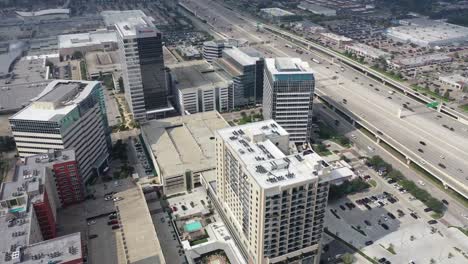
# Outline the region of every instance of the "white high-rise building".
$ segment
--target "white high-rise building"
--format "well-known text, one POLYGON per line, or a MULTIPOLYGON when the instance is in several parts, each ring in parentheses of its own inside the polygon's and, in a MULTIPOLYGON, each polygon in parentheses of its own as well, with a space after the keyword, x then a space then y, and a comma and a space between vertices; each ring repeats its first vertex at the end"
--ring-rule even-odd
POLYGON ((100 82, 93 81, 54 80, 47 85, 43 92, 36 97, 31 104, 11 117, 10 122, 12 131, 20 158, 24 158, 39 154, 47 154, 51 150, 74 149, 82 179, 86 182, 93 173, 99 174, 106 166, 111 142, 102 88, 100 82))
POLYGON ((248 263, 256 264, 273 263, 286 263, 319 264, 320 243, 323 230, 325 213, 330 182, 341 179, 340 172, 333 169, 318 155, 311 150, 298 154, 289 154, 289 133, 273 120, 259 122, 218 130, 216 134, 216 185, 215 204, 241 249, 248 263))
POLYGON ((313 98, 315 84, 315 80, 313 72, 307 63, 298 58, 269 58, 265 60, 264 78, 263 101, 263 114, 265 119, 272 119, 282 126, 285 130, 289 132, 291 141, 297 143, 301 143, 309 141, 311 131, 313 98))

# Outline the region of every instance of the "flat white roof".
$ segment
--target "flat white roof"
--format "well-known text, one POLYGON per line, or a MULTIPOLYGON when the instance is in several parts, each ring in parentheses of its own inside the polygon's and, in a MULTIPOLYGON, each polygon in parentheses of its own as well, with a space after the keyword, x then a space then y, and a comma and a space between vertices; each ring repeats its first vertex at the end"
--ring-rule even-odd
POLYGON ((464 85, 468 85, 468 78, 463 76, 459 74, 452 74, 454 75, 444 76, 439 77, 439 80, 449 83, 454 84, 458 84, 463 86, 464 85))
POLYGON ((52 121, 57 120, 66 115, 76 108, 78 103, 85 99, 91 92, 92 90, 99 82, 95 81, 83 81, 61 80, 54 80, 48 84, 44 90, 36 97, 32 99, 32 103, 11 117, 10 119, 21 120, 48 121, 52 121))
POLYGON ((336 41, 343 41, 347 42, 352 41, 352 39, 341 35, 339 35, 332 33, 326 32, 328 33, 320 33, 321 35, 330 39, 332 39, 336 41))
POLYGON ((58 43, 59 49, 80 47, 94 45, 98 45, 102 43, 109 42, 117 42, 117 36, 115 31, 111 30, 97 30, 97 31, 85 33, 74 34, 58 35, 58 43))
POLYGON ((31 17, 38 16, 51 15, 64 14, 69 15, 70 13, 70 9, 43 9, 45 10, 34 11, 30 12, 16 11, 16 14, 23 17, 31 17))
POLYGON ((291 16, 296 15, 293 13, 279 8, 273 7, 275 8, 265 8, 261 9, 261 11, 269 14, 273 16, 279 16, 277 17, 286 16, 291 16))
POLYGON ((299 58, 265 58, 265 67, 273 76, 286 75, 298 75, 296 74, 305 75, 309 75, 312 79, 314 73, 307 62, 303 61, 299 58))
POLYGON ((452 40, 468 40, 468 28, 461 26, 439 21, 434 21, 430 20, 425 23, 421 23, 419 22, 414 25, 402 26, 396 27, 392 27, 387 30, 388 34, 395 37, 408 39, 411 40, 415 40, 428 43, 435 42, 452 40))
POLYGON ((285 130, 273 120, 268 120, 264 121, 252 123, 239 126, 226 128, 218 130, 217 134, 222 138, 232 151, 236 152, 258 185, 265 189, 274 188, 287 185, 295 185, 306 181, 310 181, 319 177, 329 178, 331 167, 317 154, 311 151, 310 154, 295 154, 283 153, 280 149, 274 142, 280 142, 280 138, 289 137, 289 133, 285 130))
POLYGON ((255 64, 256 62, 259 58, 257 57, 253 57, 249 55, 240 49, 238 48, 233 48, 231 49, 225 49, 223 52, 235 60, 240 64, 244 66, 249 65, 255 64))

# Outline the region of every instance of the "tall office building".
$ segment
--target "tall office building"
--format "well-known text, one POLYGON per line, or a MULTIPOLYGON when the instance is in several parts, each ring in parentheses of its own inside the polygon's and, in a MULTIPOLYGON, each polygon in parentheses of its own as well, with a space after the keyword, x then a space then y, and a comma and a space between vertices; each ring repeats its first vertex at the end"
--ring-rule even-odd
POLYGON ((311 132, 313 98, 315 83, 314 75, 307 62, 305 62, 298 58, 269 58, 265 60, 263 99, 263 114, 265 119, 273 119, 291 134, 290 139, 296 143, 303 143, 309 140, 311 132))
POLYGON ((261 57, 260 53, 252 48, 237 48, 227 49, 223 51, 222 58, 217 59, 213 63, 216 67, 220 67, 230 75, 233 81, 233 85, 229 91, 229 104, 230 109, 233 109, 250 105, 254 105, 258 102, 261 103, 263 90, 263 73, 264 61, 261 57))
POLYGON ((10 122, 12 131, 19 155, 23 159, 32 155, 45 154, 51 150, 74 149, 82 179, 86 182, 94 174, 98 174, 106 167, 109 154, 110 142, 103 92, 100 82, 88 81, 54 80, 47 85, 43 92, 33 99, 31 104, 11 117, 10 122))
MULTIPOLYGON (((118 42, 121 61, 125 95, 131 111, 135 119, 141 122, 151 119, 164 117, 166 112, 174 109, 168 104, 167 98, 168 94, 162 46, 162 37, 161 32, 157 30, 153 23, 151 18, 146 16, 143 12, 133 10, 127 16, 125 12, 122 12, 121 20, 115 19, 115 27, 118 33, 118 42)), ((119 16, 119 12, 112 16, 119 16)))
POLYGON ((340 172, 331 168, 320 156, 311 151, 298 154, 289 154, 289 133, 273 120, 259 122, 218 130, 216 134, 216 159, 217 163, 216 194, 215 204, 234 237, 248 263, 254 264, 275 263, 286 263, 319 264, 320 242, 323 230, 325 213, 330 182, 341 179, 340 172))

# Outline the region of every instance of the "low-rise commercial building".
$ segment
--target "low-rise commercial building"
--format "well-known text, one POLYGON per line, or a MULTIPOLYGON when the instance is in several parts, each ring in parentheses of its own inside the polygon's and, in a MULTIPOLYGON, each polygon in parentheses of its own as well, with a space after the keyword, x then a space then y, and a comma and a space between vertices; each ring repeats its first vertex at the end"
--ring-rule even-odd
POLYGON ((191 60, 192 59, 199 59, 201 58, 201 54, 200 51, 193 46, 177 46, 177 50, 181 55, 183 58, 191 60))
POLYGON ((327 7, 311 3, 307 1, 302 1, 298 6, 298 8, 303 10, 308 11, 312 13, 317 15, 330 16, 336 16, 336 11, 335 9, 327 8, 327 7))
POLYGON ((391 55, 388 53, 374 47, 360 43, 354 43, 345 46, 345 51, 346 51, 359 57, 366 58, 366 59, 375 60, 381 58, 389 58, 391 55))
POLYGON ((403 25, 401 26, 388 28, 386 31, 387 36, 398 41, 405 42, 410 42, 422 46, 440 46, 462 44, 468 42, 468 28, 462 26, 451 24, 445 22, 418 18, 420 19, 404 20, 399 22, 403 25))
POLYGON ((179 63, 172 65, 168 65, 170 72, 171 83, 175 104, 182 115, 193 114, 200 112, 206 112, 216 110, 220 112, 226 112, 229 108, 228 99, 229 101, 228 93, 232 86, 232 82, 228 77, 226 73, 221 70, 215 69, 208 63, 203 60, 194 61, 179 63))
POLYGON ((156 169, 157 175, 156 181, 158 185, 162 186, 165 194, 169 195, 186 191, 201 185, 200 174, 215 169, 215 142, 214 134, 217 129, 228 127, 229 125, 217 111, 211 111, 184 116, 172 117, 159 120, 153 120, 142 125, 141 130, 145 145, 149 152, 156 169))
POLYGON ((110 30, 103 29, 95 31, 86 33, 58 35, 58 42, 59 54, 64 57, 71 57, 74 52, 80 52, 84 54, 91 51, 112 51, 118 49, 117 42, 117 36, 115 30, 110 30))
POLYGON ((463 89, 468 87, 468 78, 463 76, 459 74, 453 74, 455 75, 443 76, 439 77, 439 81, 445 86, 448 88, 452 89, 463 90, 463 89))
POLYGON ((107 166, 107 160, 109 156, 110 136, 102 88, 100 82, 86 81, 54 80, 36 97, 32 100, 31 104, 11 117, 10 123, 19 156, 24 159, 30 156, 48 153, 50 149, 59 150, 73 148, 79 165, 80 174, 85 182, 91 179, 92 175, 99 175, 107 166))
MULTIPOLYGON (((88 78, 95 80, 105 75, 115 75, 117 80, 121 75, 121 68, 120 59, 118 51, 111 51, 107 52, 103 51, 93 51, 91 52, 87 52, 85 56, 85 62, 86 60, 88 78)), ((114 84, 118 85, 118 81, 114 84)))
POLYGON ((283 9, 274 7, 275 8, 264 8, 260 10, 260 15, 265 18, 273 22, 278 22, 276 23, 284 22, 288 22, 293 21, 298 19, 297 15, 291 12, 284 10, 283 9))
POLYGON ((16 11, 16 13, 17 17, 27 21, 36 21, 49 20, 68 19, 70 16, 70 9, 45 9, 43 10, 33 11, 29 12, 21 11, 16 11))
POLYGON ((344 36, 339 35, 332 33, 326 32, 328 33, 320 33, 320 35, 324 42, 329 43, 333 45, 337 45, 340 48, 344 47, 344 46, 352 43, 353 41, 352 39, 344 36))
POLYGON ((391 66, 397 69, 404 69, 421 67, 430 65, 448 63, 454 60, 453 59, 453 58, 441 53, 436 53, 434 54, 430 54, 417 56, 393 60, 391 64, 391 66))

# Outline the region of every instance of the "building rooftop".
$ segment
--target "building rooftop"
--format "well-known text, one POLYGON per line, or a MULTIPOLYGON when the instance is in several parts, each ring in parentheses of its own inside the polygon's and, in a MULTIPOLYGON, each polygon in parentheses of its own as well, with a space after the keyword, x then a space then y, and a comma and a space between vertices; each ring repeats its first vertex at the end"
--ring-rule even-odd
POLYGON ((87 67, 88 74, 91 76, 99 76, 99 74, 114 72, 122 70, 121 69, 120 59, 118 51, 93 51, 91 52, 87 52, 85 56, 87 67))
POLYGON ((295 80, 298 76, 302 80, 313 80, 313 75, 314 73, 307 62, 303 61, 299 58, 266 58, 265 61, 265 67, 275 79, 288 80, 295 80))
POLYGON ((261 9, 262 12, 267 13, 272 16, 278 17, 287 16, 294 16, 295 14, 291 12, 279 8, 273 7, 275 8, 265 8, 261 9))
POLYGON ((468 78, 463 76, 459 74, 452 74, 454 75, 444 76, 439 77, 439 80, 449 83, 456 84, 454 83, 461 85, 461 86, 468 85, 468 78))
POLYGON ((58 45, 59 49, 70 48, 74 48, 87 46, 92 45, 97 45, 108 42, 113 42, 117 43, 117 36, 115 30, 97 30, 97 31, 85 33, 74 34, 58 35, 58 45))
POLYGON ((385 52, 381 50, 365 44, 359 43, 355 43, 351 44, 345 46, 350 49, 351 49, 366 55, 374 58, 383 57, 387 57, 392 56, 387 52, 385 52))
POLYGON ((109 27, 115 27, 117 31, 121 36, 125 37, 129 37, 133 38, 148 35, 154 35, 159 32, 155 27, 153 22, 154 20, 153 18, 145 15, 143 11, 139 10, 126 10, 124 11, 105 11, 101 12, 105 25, 109 27))
POLYGON ((321 33, 319 34, 327 38, 337 41, 349 42, 353 40, 352 39, 341 35, 333 34, 335 33, 326 32, 325 33, 321 33))
POLYGON ((83 255, 82 253, 81 236, 81 232, 71 234, 67 235, 44 241, 34 244, 30 245, 23 250, 21 263, 24 264, 47 263, 63 263, 70 262, 74 260, 81 260, 83 255))
POLYGON ((60 120, 76 108, 78 103, 79 103, 89 95, 93 89, 100 82, 92 81, 83 81, 61 80, 54 80, 47 85, 46 87, 39 95, 32 99, 33 102, 28 106, 11 117, 10 119, 25 120, 48 121, 58 121, 60 120))
POLYGON ((150 121, 142 125, 141 127, 145 142, 152 152, 156 160, 156 166, 159 172, 163 177, 168 176, 180 175, 187 170, 198 172, 216 168, 216 163, 214 134, 216 130, 230 126, 228 124, 217 111, 211 111, 200 113, 150 121))
POLYGON ((409 57, 400 59, 395 61, 395 63, 402 65, 408 66, 417 65, 423 65, 427 63, 441 61, 448 61, 452 60, 452 58, 444 54, 438 53, 434 53, 436 54, 427 54, 414 57, 409 57))
POLYGON ((226 49, 222 52, 233 59, 238 63, 243 66, 251 65, 256 63, 256 61, 260 58, 256 57, 253 57, 242 50, 238 48, 235 48, 231 49, 226 49))
POLYGON ((73 160, 77 159, 76 158, 75 151, 72 149, 66 149, 64 150, 50 150, 48 153, 30 156, 25 158, 25 164, 30 165, 42 165, 42 166, 51 164, 56 163, 61 163, 73 160))
POLYGON ((285 139, 289 138, 289 134, 282 127, 272 120, 263 121, 234 127, 225 128, 218 130, 217 134, 229 145, 231 150, 236 152, 250 173, 260 186, 266 189, 287 185, 292 185, 314 177, 318 177, 323 181, 331 180, 331 167, 317 154, 310 150, 308 154, 289 154, 289 150, 281 149, 281 144, 284 145, 285 139))
POLYGON ((452 40, 457 41, 468 41, 468 27, 465 27, 444 22, 425 19, 416 19, 414 20, 408 20, 407 25, 389 28, 386 33, 396 37, 403 38, 420 42, 429 43, 433 42, 436 43, 442 41, 452 40))
POLYGON ((146 17, 145 13, 141 10, 125 10, 121 11, 117 10, 107 10, 100 13, 104 21, 104 24, 108 27, 114 27, 114 25, 120 22, 123 22, 129 19, 142 17, 146 17))
POLYGON ((30 12, 16 11, 16 14, 22 17, 33 17, 49 15, 59 15, 57 14, 69 15, 70 13, 70 9, 43 9, 45 10, 34 11, 30 12))
POLYGON ((197 60, 195 61, 190 61, 166 66, 171 69, 171 74, 172 78, 175 83, 177 89, 182 90, 194 88, 198 89, 202 88, 225 87, 229 85, 230 80, 226 76, 225 72, 221 70, 212 67, 210 64, 203 60, 197 60))
POLYGON ((331 13, 335 12, 336 15, 336 10, 323 6, 319 5, 304 1, 302 1, 298 6, 298 8, 309 11, 313 13, 331 13))
POLYGON ((125 240, 125 251, 123 244, 117 248, 123 252, 119 252, 118 256, 126 256, 125 260, 119 258, 119 263, 157 264, 164 264, 166 263, 152 220, 143 192, 139 186, 135 186, 117 194, 124 199, 116 202, 115 205, 118 211, 119 219, 121 224, 121 228, 118 232, 122 239, 119 239, 122 244, 125 240))

